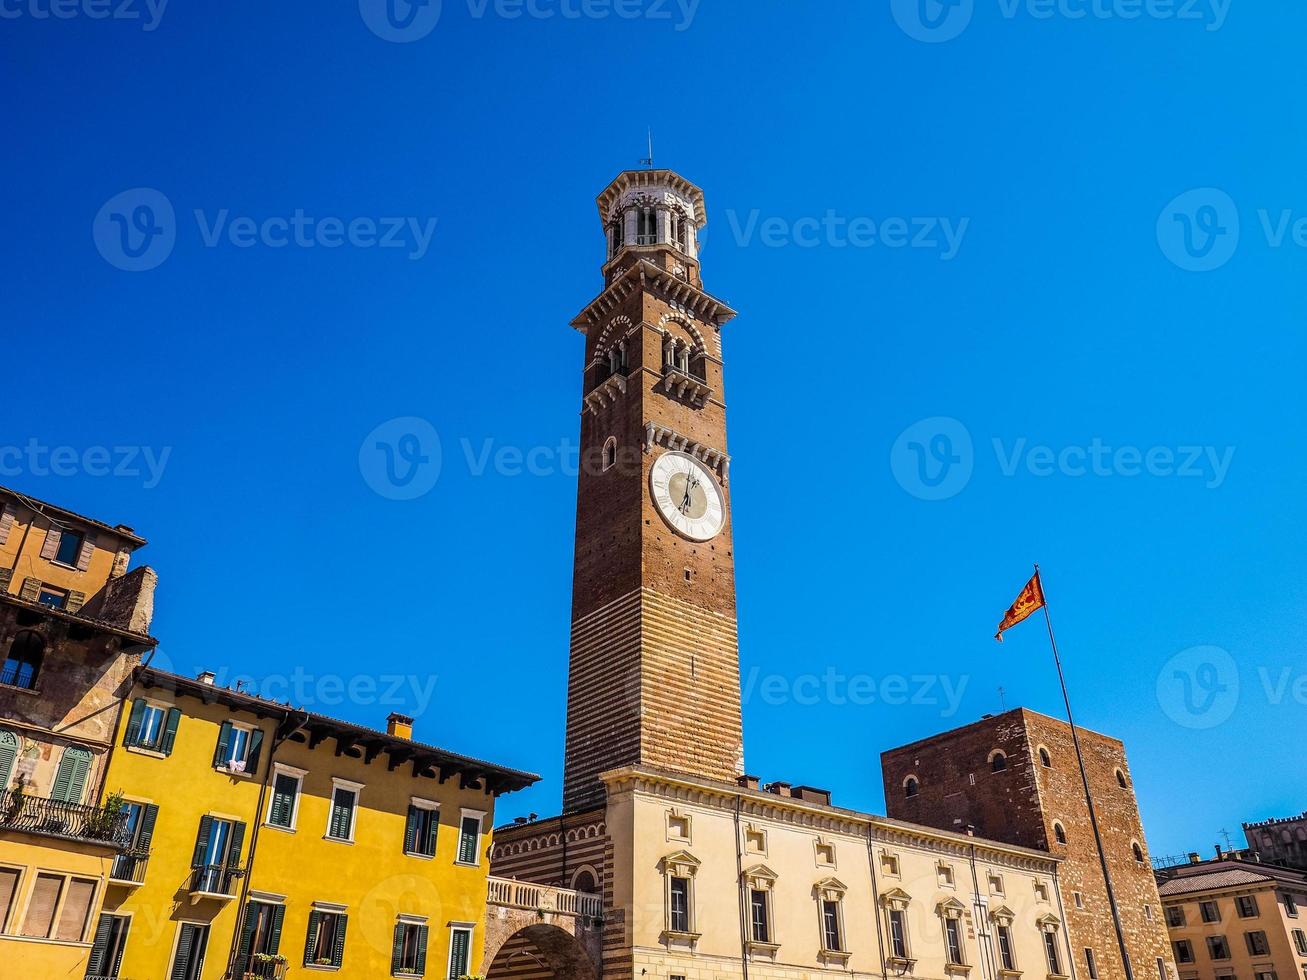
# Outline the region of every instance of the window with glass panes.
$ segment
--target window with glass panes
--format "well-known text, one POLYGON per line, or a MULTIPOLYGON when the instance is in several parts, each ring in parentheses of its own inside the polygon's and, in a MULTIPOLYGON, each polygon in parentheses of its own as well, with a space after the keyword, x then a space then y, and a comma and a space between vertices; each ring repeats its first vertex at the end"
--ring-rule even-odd
POLYGON ((439 811, 432 805, 415 802, 409 804, 404 845, 405 853, 416 856, 433 857, 436 851, 436 845, 439 822, 439 811))
POLYGON ((670 904, 669 927, 671 931, 685 933, 690 931, 689 899, 690 893, 690 879, 682 877, 671 877, 669 884, 670 904))
POLYGON ((1001 923, 996 927, 1001 968, 1006 971, 1016 971, 1016 966, 1010 926, 1005 923, 1001 923))
POLYGON ((314 966, 338 968, 342 967, 347 925, 347 916, 342 912, 315 908, 310 913, 305 946, 304 961, 305 966, 314 966))
POLYGON ((840 926, 839 905, 838 901, 826 899, 822 903, 823 948, 832 951, 844 951, 840 926))
POLYGON ((91 951, 89 955, 86 977, 101 980, 117 980, 131 922, 130 917, 105 913, 99 917, 91 951))
POLYGON ((396 923, 392 953, 392 975, 418 977, 423 976, 425 972, 428 938, 428 927, 423 923, 402 920, 396 923))

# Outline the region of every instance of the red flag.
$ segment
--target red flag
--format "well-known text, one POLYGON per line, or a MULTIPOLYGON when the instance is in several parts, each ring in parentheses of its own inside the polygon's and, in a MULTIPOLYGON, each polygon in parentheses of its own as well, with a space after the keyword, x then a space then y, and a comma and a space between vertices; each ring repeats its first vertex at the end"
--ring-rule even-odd
POLYGON ((1007 611, 998 627, 995 639, 1001 642, 1004 631, 1018 624, 1046 604, 1038 571, 1036 570, 1015 601, 1007 611))

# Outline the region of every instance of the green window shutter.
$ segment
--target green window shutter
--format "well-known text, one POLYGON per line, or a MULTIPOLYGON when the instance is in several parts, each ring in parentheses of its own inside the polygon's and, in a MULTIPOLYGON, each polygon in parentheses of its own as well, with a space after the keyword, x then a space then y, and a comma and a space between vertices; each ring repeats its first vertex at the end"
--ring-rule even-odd
POLYGON ((102 913, 99 918, 86 972, 88 976, 103 976, 108 975, 107 963, 108 959, 108 945, 114 921, 112 916, 102 913))
POLYGON ((185 980, 187 964, 197 938, 198 927, 189 923, 182 923, 180 930, 172 968, 170 975, 170 980, 185 980))
POLYGON ((273 797, 268 821, 275 826, 286 828, 290 827, 294 809, 294 800, 297 787, 297 780, 292 776, 283 773, 278 774, 274 782, 273 797))
POLYGON ((406 853, 418 853, 418 838, 420 813, 418 807, 410 804, 408 808, 407 822, 404 841, 404 849, 406 853))
POLYGON ((461 832, 458 857, 459 862, 473 864, 478 863, 478 840, 480 828, 480 819, 475 817, 464 817, 461 824, 461 832))
POLYGON ((132 704, 127 727, 124 736, 123 745, 136 746, 140 737, 140 732, 147 703, 142 699, 135 699, 132 704))
POLYGON ((0 731, 0 792, 5 791, 8 787, 13 765, 16 760, 18 749, 18 739, 13 733, 6 731, 0 731))
POLYGON ((51 798, 62 802, 81 803, 91 762, 91 753, 86 749, 76 746, 70 746, 64 750, 51 792, 51 798))
POLYGON ((235 822, 232 826, 231 837, 226 859, 228 868, 238 869, 241 865, 241 850, 246 829, 246 824, 242 822, 235 822))
POLYGON ((394 931, 392 953, 392 966, 391 970, 392 974, 396 974, 402 965, 403 949, 403 942, 405 930, 405 926, 402 922, 396 924, 394 931))
POLYGON ((130 917, 119 917, 119 934, 112 962, 108 964, 110 968, 108 975, 117 978, 119 974, 122 959, 124 954, 130 928, 131 921, 130 917))
POLYGON ((262 744, 264 739, 264 733, 262 729, 255 729, 251 736, 246 763, 246 772, 252 774, 256 774, 260 757, 262 744))
POLYGON ((138 830, 136 846, 138 850, 145 851, 149 849, 158 812, 158 806, 154 804, 144 804, 138 830))
POLYGON ((266 952, 274 955, 278 953, 285 912, 285 905, 274 905, 272 911, 272 918, 266 952))
POLYGON ((168 710, 160 747, 160 751, 169 756, 173 750, 181 714, 180 708, 173 707, 168 710))
POLYGON ((322 913, 315 909, 310 912, 305 946, 304 959, 304 965, 312 965, 317 957, 316 945, 322 913))
POLYGON ((215 749, 213 761, 213 765, 217 767, 221 765, 225 759, 227 753, 233 725, 228 721, 224 721, 221 726, 217 743, 215 749))
POLYGON ((333 790, 330 836, 340 839, 349 839, 353 809, 356 804, 356 797, 352 791, 340 789, 333 790), (349 800, 348 804, 340 802, 342 796, 349 800))
POLYGON ((425 975, 425 970, 428 940, 428 927, 425 925, 418 926, 417 937, 417 973, 420 975, 425 975))
POLYGON ((469 956, 470 948, 470 931, 463 929, 457 929, 452 932, 451 943, 450 980, 455 980, 467 974, 470 966, 469 956))
POLYGON ((332 953, 332 965, 338 967, 342 966, 343 962, 343 952, 345 944, 346 929, 348 920, 346 914, 339 914, 337 917, 337 926, 334 947, 332 953))
POLYGON ((206 852, 208 847, 212 831, 213 818, 205 814, 201 819, 193 856, 192 868, 199 868, 204 864, 206 852))
POLYGON ((238 974, 245 968, 250 954, 253 937, 257 927, 259 918, 258 913, 259 903, 251 901, 246 906, 241 926, 237 957, 237 970, 238 974))
POLYGON ((438 812, 433 811, 430 816, 426 837, 424 853, 434 857, 436 851, 436 845, 439 826, 438 812))

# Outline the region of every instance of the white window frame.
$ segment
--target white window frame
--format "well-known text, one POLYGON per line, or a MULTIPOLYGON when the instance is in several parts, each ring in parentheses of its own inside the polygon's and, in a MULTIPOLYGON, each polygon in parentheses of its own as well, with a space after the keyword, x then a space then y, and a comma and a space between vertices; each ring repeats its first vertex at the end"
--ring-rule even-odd
MULTIPOLYGON (((396 919, 397 923, 401 925, 423 927, 427 928, 428 945, 427 952, 427 960, 430 961, 430 939, 431 935, 428 917, 416 914, 398 913, 396 919)), ((419 976, 426 977, 429 972, 424 963, 424 972, 419 976)), ((409 976, 407 973, 399 976, 409 976)), ((391 976, 398 975, 391 972, 391 976)))
POLYGON ((460 808, 459 831, 454 863, 459 866, 468 867, 479 867, 481 863, 481 847, 485 832, 485 825, 486 811, 482 811, 468 808, 460 808), (460 859, 464 834, 464 821, 470 817, 475 817, 477 821, 477 833, 474 851, 476 859, 472 862, 467 862, 460 859))
POLYGON ((446 976, 450 980, 457 980, 452 971, 454 946, 454 934, 459 931, 468 933, 468 962, 467 967, 469 974, 473 967, 473 941, 475 937, 475 922, 451 921, 449 925, 448 950, 446 976))
POLYGON ((356 782, 337 777, 332 777, 332 790, 327 809, 327 818, 324 839, 339 843, 355 843, 357 822, 361 801, 361 793, 366 784, 356 782), (336 789, 344 789, 354 793, 354 804, 351 810, 348 836, 343 838, 331 836, 331 827, 336 789))
MULTIPOLYGON (((141 699, 145 704, 147 710, 158 710, 161 714, 158 735, 155 742, 156 746, 161 744, 167 725, 168 713, 175 705, 160 701, 153 698, 146 697, 141 699)), ((141 744, 134 744, 126 747, 131 750, 163 756, 163 754, 159 748, 141 744)))
POLYGON ((232 758, 230 754, 234 744, 234 740, 229 740, 227 748, 227 758, 222 760, 216 769, 226 775, 237 777, 251 777, 255 774, 248 769, 248 761, 250 749, 253 743, 253 735, 259 726, 226 718, 229 723, 233 732, 240 730, 244 732, 246 736, 245 750, 243 758, 236 760, 232 758), (239 761, 246 767, 238 771, 231 768, 232 761, 239 761))
MULTIPOLYGON (((301 798, 303 794, 303 779, 308 775, 308 771, 281 763, 274 763, 271 781, 271 789, 264 817, 264 825, 276 830, 288 833, 294 833, 297 829, 298 815, 301 798), (285 826, 278 825, 271 822, 271 812, 275 797, 276 779, 280 775, 286 775, 296 779, 296 790, 289 825, 285 826)), ((330 815, 328 821, 328 830, 330 823, 330 815)))

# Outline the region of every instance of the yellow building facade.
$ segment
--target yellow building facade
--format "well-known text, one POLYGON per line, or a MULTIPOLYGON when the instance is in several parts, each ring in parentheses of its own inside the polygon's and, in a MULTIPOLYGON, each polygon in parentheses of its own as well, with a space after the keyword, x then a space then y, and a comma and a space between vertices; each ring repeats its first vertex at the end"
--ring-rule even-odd
POLYGON ((537 778, 412 741, 411 719, 392 714, 384 731, 362 727, 216 686, 209 675, 188 679, 147 669, 141 671, 122 717, 105 787, 124 796, 131 840, 109 883, 88 976, 180 980, 313 977, 328 971, 342 977, 456 977, 481 971, 489 853, 496 796, 528 785, 537 778))
POLYGON ((141 654, 155 645, 148 633, 155 574, 147 567, 128 572, 129 556, 145 542, 124 525, 112 526, 17 492, 0 488, 0 973, 46 980, 82 979, 115 856, 122 819, 115 806, 98 805, 123 699, 141 654))

